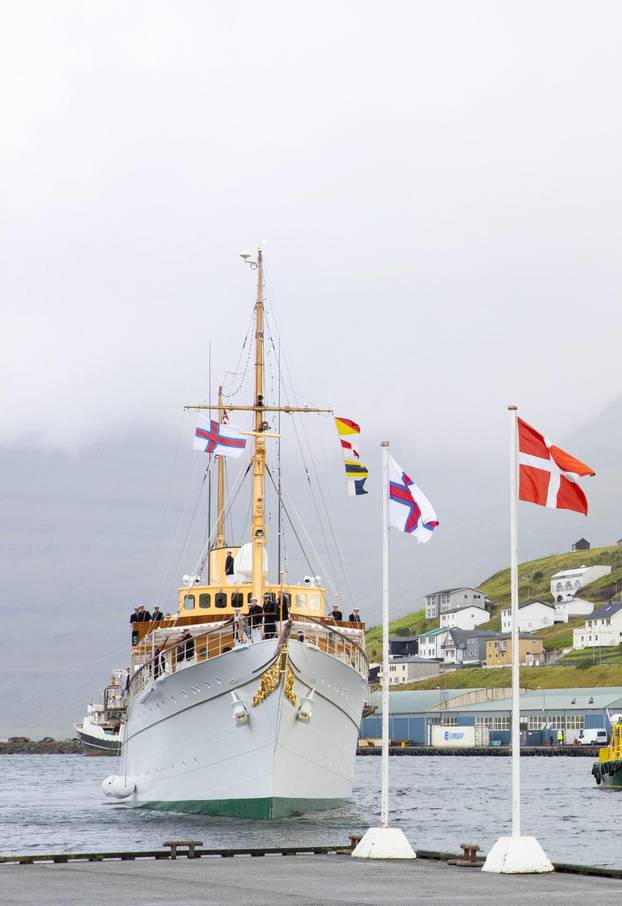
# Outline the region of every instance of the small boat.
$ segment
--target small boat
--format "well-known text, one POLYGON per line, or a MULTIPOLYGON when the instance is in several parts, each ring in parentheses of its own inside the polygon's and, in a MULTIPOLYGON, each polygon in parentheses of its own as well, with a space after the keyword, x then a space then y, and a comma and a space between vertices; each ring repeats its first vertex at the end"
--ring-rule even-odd
POLYGON ((598 760, 593 764, 592 773, 598 786, 601 782, 606 786, 622 788, 622 714, 611 715, 612 734, 608 746, 601 748, 599 752, 598 760))
POLYGON ((75 724, 74 728, 82 746, 84 755, 103 755, 116 756, 120 754, 124 733, 127 698, 126 688, 127 670, 117 669, 113 671, 110 683, 104 690, 98 701, 91 702, 87 708, 87 713, 83 720, 75 724))

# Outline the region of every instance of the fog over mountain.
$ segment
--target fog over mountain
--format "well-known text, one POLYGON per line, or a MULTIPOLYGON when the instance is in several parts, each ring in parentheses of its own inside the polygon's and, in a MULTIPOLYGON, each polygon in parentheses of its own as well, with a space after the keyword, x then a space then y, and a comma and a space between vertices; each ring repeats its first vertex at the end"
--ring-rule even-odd
MULTIPOLYGON (((227 371, 244 372, 248 345, 242 349, 254 301, 254 275, 237 256, 265 241, 272 375, 280 339, 288 388, 301 403, 330 407, 362 424, 361 448, 370 472, 368 497, 346 500, 336 435, 328 418, 308 416, 305 429, 354 595, 371 622, 380 616, 379 441, 388 437, 397 461, 420 483, 438 510, 441 528, 424 548, 403 537, 392 538, 393 613, 420 607, 420 594, 437 586, 476 582, 507 563, 508 403, 518 403, 525 419, 597 469, 597 477, 587 482, 590 516, 520 507, 522 558, 567 549, 580 534, 601 545, 622 536, 618 510, 622 432, 618 350, 621 321, 620 121, 622 9, 614 2, 536 4, 391 2, 382 6, 363 0, 313 4, 164 2, 92 4, 27 0, 0 10, 1 163, 0 376, 0 652, 0 737, 14 732, 67 734, 113 666, 127 663, 128 613, 139 600, 173 606, 176 583, 193 565, 206 533, 205 499, 196 500, 206 459, 191 452, 192 415, 182 416, 183 404, 205 400, 212 385, 227 371)), ((339 570, 331 534, 322 532, 291 422, 284 420, 283 471, 289 493, 318 549, 320 576, 339 570)), ((290 576, 297 578, 309 570, 289 531, 287 545, 290 576)), ((239 532, 245 523, 247 499, 242 491, 234 513, 239 532)), ((241 375, 226 375, 229 391, 241 375)), ((275 539, 274 502, 269 533, 275 539)))

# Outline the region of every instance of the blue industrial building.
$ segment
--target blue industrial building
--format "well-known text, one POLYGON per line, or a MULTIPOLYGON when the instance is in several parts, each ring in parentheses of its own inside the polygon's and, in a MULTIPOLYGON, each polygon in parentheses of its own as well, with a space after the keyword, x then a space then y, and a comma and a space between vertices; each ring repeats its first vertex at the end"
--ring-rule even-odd
MULTIPOLYGON (((394 741, 408 741, 420 745, 431 744, 432 726, 474 727, 474 745, 507 744, 510 740, 511 702, 510 689, 444 689, 390 692, 389 736, 394 741)), ((622 687, 525 690, 520 694, 521 735, 523 744, 544 744, 556 739, 560 729, 567 744, 578 740, 581 729, 605 729, 610 732, 609 714, 622 713, 622 687)), ((381 738, 382 694, 378 692, 372 694, 370 703, 376 710, 362 721, 361 738, 381 738)))

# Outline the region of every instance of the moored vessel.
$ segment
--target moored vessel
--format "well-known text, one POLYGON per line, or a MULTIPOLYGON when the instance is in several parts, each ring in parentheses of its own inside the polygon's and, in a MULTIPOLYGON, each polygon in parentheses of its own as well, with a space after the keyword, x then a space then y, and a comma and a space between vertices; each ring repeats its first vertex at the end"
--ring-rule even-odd
POLYGON ((276 482, 267 465, 267 440, 278 437, 268 420, 283 413, 329 413, 333 410, 268 404, 265 397, 263 256, 260 248, 256 260, 247 261, 257 273, 257 294, 254 312, 254 394, 249 405, 225 404, 221 386, 217 403, 185 407, 218 412, 197 434, 217 466, 217 517, 215 531, 191 575, 185 576, 178 591, 177 614, 156 622, 135 623, 131 658, 127 722, 119 773, 104 781, 104 791, 130 805, 238 817, 274 818, 338 806, 351 797, 358 730, 368 691, 363 623, 327 617, 327 592, 314 574, 291 583, 280 558, 280 514, 285 511, 279 471, 276 482), (229 504, 225 496, 223 445, 244 444, 226 424, 229 412, 250 413, 254 424, 246 434, 253 446, 247 473, 250 478, 250 540, 238 546, 226 544, 225 519, 229 504), (270 581, 267 550, 266 472, 278 501, 279 547, 276 576, 270 581))
POLYGON ((123 739, 127 701, 126 685, 127 677, 127 670, 115 669, 112 674, 110 683, 105 688, 101 696, 88 704, 85 717, 73 726, 81 743, 84 755, 103 755, 116 756, 120 754, 123 739))
POLYGON ((605 786, 622 788, 622 714, 611 715, 611 737, 608 745, 600 749, 598 759, 593 765, 592 773, 597 784, 601 783, 605 786))

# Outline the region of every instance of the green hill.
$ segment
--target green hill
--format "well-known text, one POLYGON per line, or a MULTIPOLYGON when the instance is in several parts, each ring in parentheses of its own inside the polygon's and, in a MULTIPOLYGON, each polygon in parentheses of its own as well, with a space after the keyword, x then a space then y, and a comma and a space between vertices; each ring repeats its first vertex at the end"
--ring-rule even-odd
MULTIPOLYGON (((606 601, 622 592, 622 544, 597 549, 552 555, 523 563, 519 565, 519 597, 521 601, 539 598, 546 602, 551 601, 550 582, 552 575, 560 570, 600 564, 611 565, 612 573, 588 585, 582 593, 587 599, 595 602, 606 601)), ((479 587, 493 602, 495 606, 489 622, 483 626, 487 629, 500 630, 500 611, 510 604, 510 569, 506 568, 487 578, 479 587)), ((390 622, 390 635, 413 635, 438 627, 438 620, 425 620, 425 610, 422 609, 390 622)), ((543 638, 545 649, 560 649, 572 646, 572 629, 585 623, 580 617, 565 624, 559 624, 536 633, 543 638)), ((374 662, 382 658, 382 628, 376 625, 365 634, 368 657, 374 662)), ((622 653, 618 657, 622 665, 622 653)), ((418 684, 417 688, 426 688, 418 684)))

